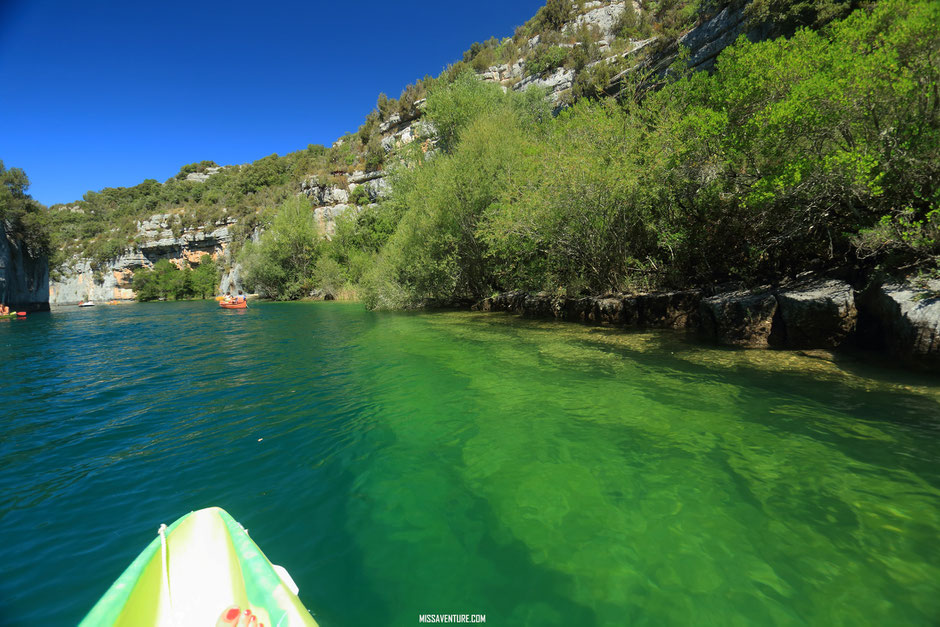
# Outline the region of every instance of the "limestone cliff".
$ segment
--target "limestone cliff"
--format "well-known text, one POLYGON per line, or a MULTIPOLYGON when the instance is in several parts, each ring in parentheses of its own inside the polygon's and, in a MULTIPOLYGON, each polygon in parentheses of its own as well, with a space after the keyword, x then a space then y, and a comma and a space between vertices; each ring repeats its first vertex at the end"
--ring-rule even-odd
POLYGON ((0 301, 14 309, 29 311, 49 310, 49 272, 47 259, 33 257, 19 241, 9 236, 2 221, 0 221, 0 301))
MULTIPOLYGON (((231 226, 234 222, 224 221, 205 227, 190 228, 175 232, 171 214, 156 214, 146 221, 138 223, 136 240, 139 244, 121 256, 97 267, 88 259, 75 259, 48 287, 48 301, 54 305, 67 305, 85 301, 133 300, 135 296, 132 285, 134 271, 142 267, 150 267, 161 259, 167 259, 181 267, 185 264, 197 264, 207 256, 214 260, 224 257, 231 238, 231 226)), ((222 280, 236 290, 241 289, 237 268, 226 273, 222 280), (232 280, 233 272, 236 278, 232 280)))

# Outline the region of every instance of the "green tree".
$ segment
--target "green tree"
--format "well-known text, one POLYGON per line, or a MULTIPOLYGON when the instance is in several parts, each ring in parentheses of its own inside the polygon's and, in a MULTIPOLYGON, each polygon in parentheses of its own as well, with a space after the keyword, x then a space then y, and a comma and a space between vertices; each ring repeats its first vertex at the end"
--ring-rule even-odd
POLYGON ((486 115, 476 116, 463 131, 453 151, 397 172, 389 205, 402 208, 402 218, 378 258, 376 266, 363 277, 364 297, 369 305, 379 307, 413 307, 425 302, 478 297, 488 292, 492 287, 486 252, 477 234, 478 226, 485 212, 505 188, 514 184, 514 168, 525 145, 523 107, 514 107, 508 95, 502 106, 486 115))
POLYGON ((284 202, 262 235, 259 242, 246 244, 239 258, 245 269, 245 283, 250 288, 276 300, 293 300, 305 296, 314 286, 313 272, 320 252, 320 238, 309 203, 305 199, 294 197, 284 202))
POLYGON ((571 16, 572 12, 572 5, 571 0, 548 0, 545 7, 541 8, 538 12, 537 16, 544 28, 554 30, 560 30, 571 16))
POLYGON ((335 297, 346 283, 347 276, 345 268, 337 261, 333 258, 327 255, 322 255, 318 260, 314 272, 314 284, 322 291, 335 297))
POLYGON ((156 300, 161 297, 159 286, 156 276, 152 269, 146 267, 142 267, 134 271, 132 284, 135 294, 135 298, 139 301, 149 301, 156 300))
POLYGON ((193 293, 200 298, 207 299, 213 296, 219 288, 220 274, 218 264, 208 256, 204 256, 201 261, 195 268, 192 273, 191 280, 193 293))
POLYGON ((12 236, 24 242, 30 254, 36 257, 49 255, 52 250, 51 220, 48 211, 27 193, 30 182, 25 172, 19 168, 6 168, 0 159, 0 221, 12 236))
POLYGON ((467 71, 457 76, 452 83, 435 88, 429 92, 426 109, 427 118, 432 122, 437 130, 440 147, 445 151, 450 151, 455 148, 461 132, 473 118, 482 113, 496 109, 504 98, 502 90, 498 85, 481 81, 473 72, 467 71))

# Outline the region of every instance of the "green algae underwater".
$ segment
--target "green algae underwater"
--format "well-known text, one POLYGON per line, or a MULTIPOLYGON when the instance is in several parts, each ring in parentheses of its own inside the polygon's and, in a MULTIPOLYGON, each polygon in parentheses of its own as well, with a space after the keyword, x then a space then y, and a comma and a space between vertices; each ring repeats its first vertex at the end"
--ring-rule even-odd
POLYGON ((423 314, 372 313, 353 303, 260 303, 245 311, 219 311, 214 303, 161 303, 58 312, 0 326, 7 433, 0 442, 1 604, 4 624, 76 623, 153 536, 158 526, 194 509, 218 504, 240 521, 271 560, 286 567, 299 585, 301 599, 322 625, 416 625, 421 614, 484 614, 491 625, 931 625, 940 621, 940 385, 936 377, 792 352, 717 349, 669 332, 633 332, 466 312, 423 314))

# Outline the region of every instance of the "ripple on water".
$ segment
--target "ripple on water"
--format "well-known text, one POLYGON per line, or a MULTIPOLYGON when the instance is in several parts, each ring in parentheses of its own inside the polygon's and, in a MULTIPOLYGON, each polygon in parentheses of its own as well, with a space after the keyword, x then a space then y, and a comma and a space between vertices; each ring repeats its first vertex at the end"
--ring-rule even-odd
POLYGON ((940 391, 934 379, 790 353, 711 349, 672 333, 636 333, 467 313, 423 315, 374 314, 345 304, 259 304, 244 312, 220 312, 214 303, 169 303, 58 312, 0 328, 0 342, 10 353, 0 364, 9 418, 0 446, 0 519, 4 532, 0 594, 11 623, 75 623, 149 540, 158 525, 195 508, 221 504, 246 526, 271 559, 287 566, 322 625, 413 624, 419 612, 479 612, 492 623, 513 625, 732 624, 931 624, 940 613, 940 450, 940 391))

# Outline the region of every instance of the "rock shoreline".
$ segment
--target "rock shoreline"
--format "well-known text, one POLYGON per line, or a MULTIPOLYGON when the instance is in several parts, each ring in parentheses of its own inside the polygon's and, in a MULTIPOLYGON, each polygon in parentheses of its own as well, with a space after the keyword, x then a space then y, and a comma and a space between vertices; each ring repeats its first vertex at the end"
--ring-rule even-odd
POLYGON ((626 328, 687 329, 716 344, 752 348, 805 349, 835 349, 858 346, 883 350, 899 360, 940 370, 940 280, 929 281, 921 285, 893 282, 877 282, 860 291, 843 281, 835 279, 811 279, 783 287, 725 291, 691 290, 637 294, 607 294, 595 297, 569 297, 519 291, 503 292, 473 304, 472 310, 511 313, 527 318, 551 319, 626 328))

